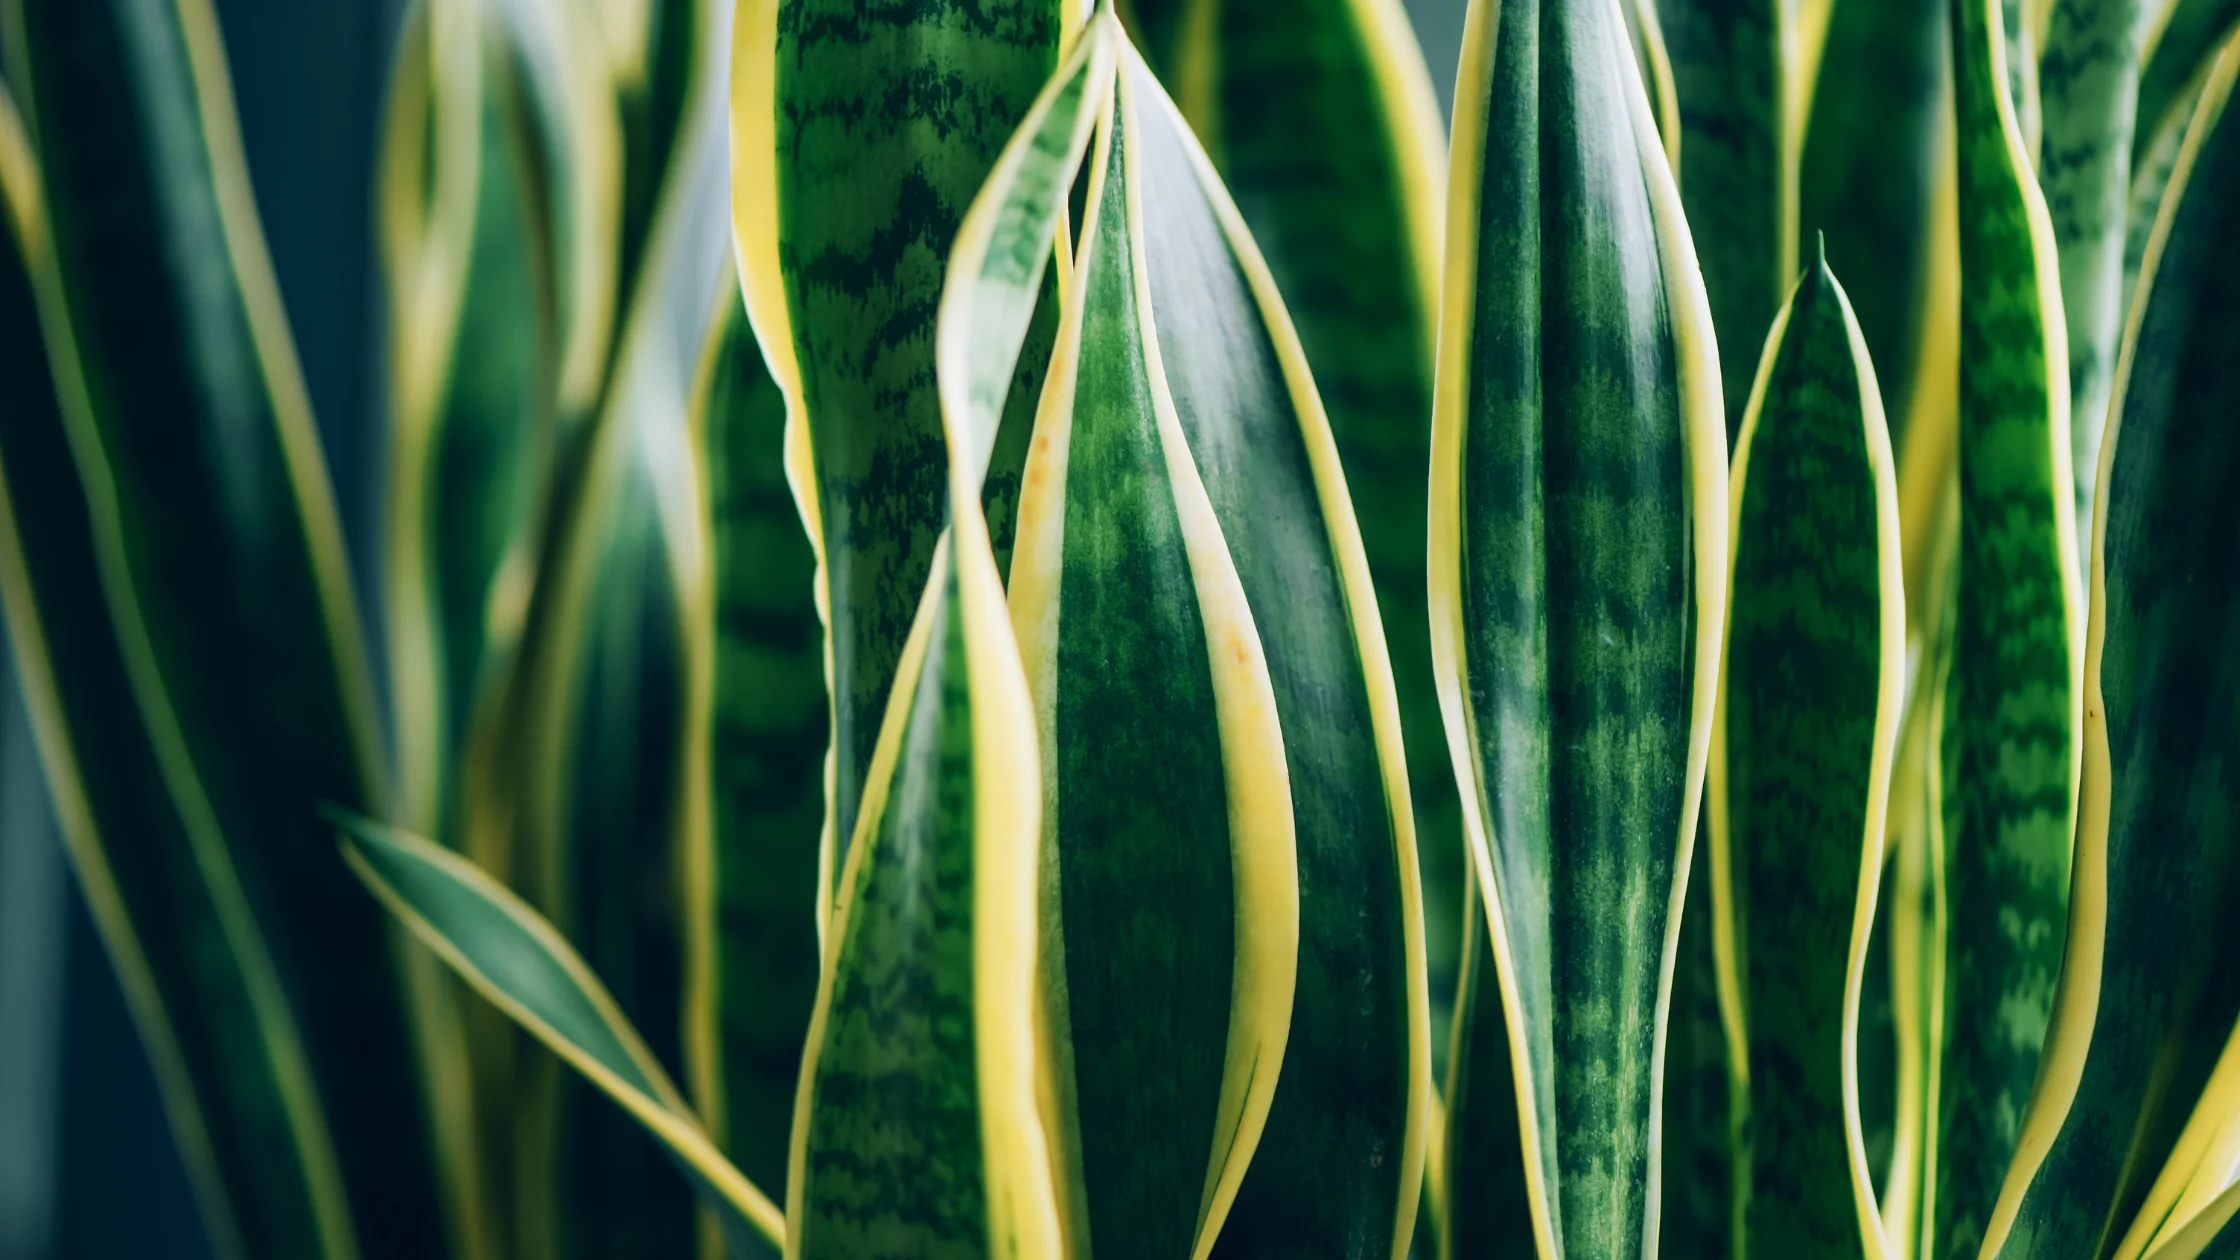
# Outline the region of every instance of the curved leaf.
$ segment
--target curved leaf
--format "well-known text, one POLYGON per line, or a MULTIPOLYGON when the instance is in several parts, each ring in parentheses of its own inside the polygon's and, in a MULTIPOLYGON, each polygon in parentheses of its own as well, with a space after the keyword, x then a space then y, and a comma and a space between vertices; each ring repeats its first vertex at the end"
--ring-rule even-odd
MULTIPOLYGON (((1070 1240, 1112 1253, 1390 1254, 1406 1246, 1419 1193, 1428 1105, 1428 1012, 1412 845, 1392 689, 1333 445, 1272 279, 1211 168, 1108 14, 1093 21, 1083 44, 1122 58, 1116 82, 1093 85, 1087 103, 1099 126, 1079 250, 1027 474, 1009 596, 1041 722, 1046 784, 1044 971, 1056 1040, 1051 1102, 1070 1240), (1134 1018, 1144 1008, 1173 1012, 1150 1025, 1134 1018)), ((1025 318, 1014 246, 984 243, 974 213, 952 266, 963 275, 1000 262, 1010 317, 1025 318)), ((1035 200, 1046 224, 1069 175, 1039 180, 1035 200)), ((997 412, 982 396, 971 450, 983 452, 997 412)), ((975 373, 983 384, 1003 381, 998 361, 975 373)))
POLYGON ((1027 689, 979 496, 1071 182, 1114 72, 1110 25, 1094 27, 1039 97, 962 224, 943 295, 936 350, 950 467, 951 530, 936 544, 932 578, 904 651, 826 935, 826 961, 796 1110, 789 1200, 798 1228, 790 1256, 853 1257, 902 1247, 915 1254, 1035 1257, 1060 1254, 1060 1212, 1043 1109, 1051 1063, 1039 1006, 1042 766, 1027 689))
POLYGON ((2061 955, 2077 782, 2081 598, 2077 588, 2064 338, 2054 241, 2005 85, 2007 45, 1998 37, 1996 0, 1956 0, 1953 17, 1959 162, 1960 289, 1958 449, 1959 504, 1954 634, 1941 737, 1942 825, 1930 861, 1939 921, 1927 1090, 1932 1127, 1924 1167, 1924 1257, 1973 1256, 1982 1240, 2033 1082, 2061 955))
POLYGON ((55 378, 76 368, 65 355, 50 370, 33 284, 48 248, 46 211, 30 146, 11 98, 0 92, 0 187, 7 219, 0 236, 0 518, 0 598, 32 727, 72 865, 153 1064, 171 1126, 201 1201, 206 1231, 221 1254, 260 1260, 302 1256, 346 1260, 359 1254, 334 1148, 300 1033, 217 823, 197 783, 175 798, 139 711, 100 581, 91 507, 80 485, 58 389, 83 389, 55 378))
POLYGON ((624 1109, 666 1149, 706 1202, 718 1212, 733 1247, 753 1246, 756 1238, 780 1243, 786 1235, 784 1219, 772 1203, 717 1152, 668 1078, 607 992, 570 946, 524 902, 469 862, 442 847, 370 820, 336 813, 345 861, 381 903, 473 987, 624 1109))
POLYGON ((2227 48, 2205 93, 2161 214, 2128 330, 2101 466, 2101 492, 2095 513, 2082 793, 2067 957, 2041 1080, 1989 1241, 2006 1257, 2065 1256, 2110 1248, 2129 1229, 2240 1011, 2240 975, 2228 965, 2223 944, 2240 899, 2240 864, 2227 840, 2238 814, 2222 776, 2201 772, 2240 747, 2232 717, 2235 580, 2221 497, 2240 456, 2240 443, 2213 418, 2230 411, 2240 359, 2223 295, 2236 280, 2235 188, 2240 186, 2240 136, 2225 107, 2240 60, 2227 48))
MULTIPOLYGON (((934 375, 934 327, 945 258, 967 206, 1056 63, 1068 6, 1052 0, 913 0, 868 7, 853 0, 752 0, 739 11, 732 92, 734 211, 748 306, 789 407, 789 473, 819 556, 818 597, 828 625, 827 669, 833 698, 823 902, 843 865, 872 751, 943 517, 944 457, 934 375)), ((985 490, 1000 499, 1015 485, 1021 444, 1009 443, 985 490)), ((1023 431, 1030 418, 1035 386, 1025 381, 1009 419, 1023 431)), ((1039 349, 1021 361, 1038 370, 1048 355, 1039 349)))
POLYGON ((1869 935, 1873 929, 1904 680, 1905 632, 1894 466, 1872 366, 1847 298, 1823 257, 1806 270, 1768 339, 1734 458, 1731 582, 1721 700, 1709 774, 1710 859, 1723 999, 1731 1029, 1737 1166, 1736 1253, 1766 1256, 1885 1254, 1859 1110, 1858 1027, 1869 935))
MULTIPOLYGON (((1530 1254, 1534 1245, 1531 1201, 1528 1193, 1510 1025, 1505 1020, 1497 969, 1482 901, 1470 868, 1466 867, 1463 957, 1447 1073, 1443 1176, 1447 1186, 1467 1194, 1468 1202, 1445 1199, 1438 1220, 1437 1255, 1446 1260, 1485 1256, 1530 1254)), ((1690 1250, 1684 1254, 1714 1254, 1690 1250)))
MULTIPOLYGON (((1482 1, 1471 8, 1458 91, 1432 473, 1431 608, 1442 705, 1512 1033, 1534 1230, 1541 1256, 1649 1254, 1659 1225, 1657 1127, 1667 1002, 1708 742, 1726 581, 1726 455, 1711 321, 1679 203, 1612 5, 1482 1)), ((1470 1188, 1455 1185, 1452 1211, 1472 1209, 1470 1188)))
POLYGON ((1424 751, 1410 764, 1410 788, 1424 873, 1435 1007, 1446 1007, 1455 985, 1462 870, 1459 805, 1444 761, 1424 610, 1424 490, 1437 290, 1438 218, 1444 163, 1438 106, 1406 15, 1393 0, 1233 0, 1203 7, 1136 0, 1138 28, 1172 35, 1142 45, 1234 198, 1277 284, 1314 374, 1354 502, 1398 685, 1406 746, 1424 751))
MULTIPOLYGON (((2233 0, 2161 0, 2141 14, 2147 29, 2141 33, 2141 57, 2136 116, 2146 126, 2163 118, 2185 98, 2192 95, 2240 18, 2240 4, 2233 0)), ((2135 152, 2132 162, 2135 171, 2140 166, 2143 154, 2135 152)))
POLYGON ((8 78, 23 93, 45 180, 54 254, 39 270, 40 301, 52 355, 84 384, 64 391, 64 412, 91 519, 97 564, 131 685, 172 794, 205 790, 298 1015, 364 1247, 385 1254, 438 1254, 446 1238, 410 1041, 401 965, 386 925, 318 837, 317 801, 365 807, 384 793, 370 684, 330 491, 244 168, 217 27, 206 0, 143 3, 13 0, 6 10, 8 78))

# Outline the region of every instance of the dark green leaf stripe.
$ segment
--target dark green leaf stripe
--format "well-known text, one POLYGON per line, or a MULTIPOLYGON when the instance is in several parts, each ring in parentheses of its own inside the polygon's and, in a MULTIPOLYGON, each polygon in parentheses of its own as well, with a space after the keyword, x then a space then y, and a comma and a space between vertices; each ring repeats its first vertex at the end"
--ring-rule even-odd
MULTIPOLYGON (((1465 867, 1464 949, 1447 1071, 1443 1177, 1450 1193, 1438 1219, 1437 1254, 1443 1260, 1488 1256, 1527 1256, 1534 1249, 1532 1211, 1525 1172, 1510 1025, 1506 1021, 1494 953, 1475 879, 1465 867)), ((1675 1254, 1717 1254, 1674 1248, 1675 1254)))
MULTIPOLYGON (((1058 0, 902 0, 867 6, 853 0, 755 1, 740 12, 733 111, 737 210, 750 303, 793 417, 806 431, 797 479, 814 490, 804 507, 820 550, 820 594, 828 625, 834 721, 826 880, 840 867, 897 658, 943 517, 944 461, 933 357, 942 267, 962 216, 1003 145, 1054 68, 1066 6, 1058 0)), ((1015 395, 1018 424, 1032 415, 1033 390, 1015 395)))
POLYGON ((1680 187, 1717 329, 1730 444, 1738 430, 1757 356, 1791 280, 1796 274, 1798 124, 1789 105, 1799 71, 1796 26, 1791 0, 1661 0, 1662 24, 1672 65, 1681 125, 1680 187))
MULTIPOLYGON (((301 1034, 200 785, 174 799, 136 703, 101 585, 91 512, 80 484, 34 295, 34 273, 47 245, 47 226, 32 153, 11 99, 0 93, 0 187, 7 217, 0 249, 0 499, 0 597, 43 764, 78 880, 157 1072, 172 1130, 202 1202, 205 1227, 218 1254, 256 1260, 296 1256, 345 1260, 358 1254, 336 1157, 303 1051, 301 1034)), ((55 371, 75 371, 66 355, 55 371)))
POLYGON ((2068 358, 2073 482, 2081 549, 2091 518, 2091 500, 2123 306, 2121 298, 2142 21, 2143 0, 2078 0, 2053 6, 2039 77, 2043 133, 2037 166, 2059 257, 2068 358))
POLYGON ((722 1219, 726 1237, 745 1255, 755 1239, 782 1241, 785 1223, 775 1206, 717 1152, 660 1066, 573 949, 527 905, 472 864, 437 845, 370 820, 339 814, 343 858, 379 901, 474 988, 619 1104, 671 1153, 679 1168, 722 1219))
POLYGON ((1049 769, 1045 924, 1057 956, 1045 962, 1054 1028, 1061 1150, 1073 1246, 1113 1255, 1203 1255, 1258 1139, 1288 1029, 1299 910, 1284 756, 1259 638, 1171 409, 1156 406, 1149 287, 1133 202, 1139 166, 1123 153, 1135 118, 1106 96, 1072 296, 1060 327, 1052 384, 1027 469, 1010 595, 1049 769))
POLYGON ((2077 782, 2081 600, 2077 586, 2064 343, 2054 241, 2005 85, 1997 0, 1955 0, 1953 11, 1960 225, 1959 513, 1954 644, 1942 735, 1942 834, 1931 864, 1942 909, 1941 987, 1928 1088, 1933 1127, 1925 1168, 1925 1257, 1973 1256, 1982 1241, 2034 1079, 2061 955, 2077 782))
MULTIPOLYGON (((1709 734, 1726 565, 1725 446, 1711 321, 1680 206, 1612 4, 1474 4, 1459 79, 1433 460, 1431 552, 1432 625, 1446 727, 1488 912, 1491 944, 1511 1010, 1534 1229, 1541 1255, 1648 1255, 1656 1239, 1664 1015, 1709 734)), ((1456 1213, 1470 1209, 1471 1188, 1452 1186, 1456 1213)))
POLYGON ((813 919, 823 804, 821 762, 829 725, 821 669, 823 639, 811 596, 815 561, 783 473, 784 402, 766 369, 738 292, 732 289, 710 337, 696 412, 696 435, 710 530, 707 579, 691 627, 695 682, 689 742, 685 867, 688 979, 686 1058, 695 1098, 712 1134, 749 1177, 775 1191, 786 1184, 792 1108, 821 962, 813 919))
POLYGON ((1831 267, 1848 278, 1845 287, 1869 347, 1886 402, 1893 447, 1903 454, 1923 357, 1923 332, 1931 290, 1931 217, 1948 147, 1950 62, 1947 0, 1848 0, 1834 4, 1812 99, 1800 165, 1800 241, 1823 237, 1831 267))
MULTIPOLYGON (((2235 0, 2168 0, 2141 6, 2149 27, 2142 35, 2142 66, 2139 77, 2136 115, 2143 126, 2156 122, 2193 92, 2240 19, 2240 3, 2235 0)), ((2135 155, 2133 165, 2136 170, 2141 160, 2135 155)))
POLYGON ((1842 289, 1823 258, 1809 266, 1769 337, 1734 459, 1734 550, 1720 712, 1709 779, 1712 887, 1731 1021, 1744 1035, 1730 1047, 1737 1135, 1736 1254, 1766 1256, 1884 1254, 1859 1113, 1857 1039, 1868 937, 1873 925, 1902 692, 1905 645, 1894 469, 1873 372, 1842 289))
POLYGON ((372 1253, 436 1254, 446 1241, 406 1023, 400 968, 388 929, 320 838, 315 802, 365 806, 382 797, 371 694, 329 489, 241 158, 219 32, 202 0, 162 4, 16 0, 6 7, 8 79, 23 93, 50 200, 54 255, 39 286, 49 336, 82 368, 85 391, 65 395, 65 413, 92 520, 96 557, 132 686, 173 793, 196 781, 207 793, 300 1021, 364 1247, 372 1253))
POLYGON ((2240 864, 2227 843, 2236 805, 2223 779, 2199 773, 2240 746, 2232 715, 2235 575, 2218 496, 2240 461, 2240 440, 2213 419, 2231 409, 2240 357, 2225 295, 2240 273, 2234 218, 2240 179, 2240 135, 2225 107, 2237 64, 2228 53, 2210 83, 2170 187, 2181 192, 2163 210, 2125 342, 2095 513, 2082 798, 2069 949, 2046 1065, 1991 1240, 2016 1258, 2103 1252, 2129 1229, 2240 1011, 2240 982, 2222 944, 2240 898, 2240 864))
POLYGON ((1121 92, 1139 126, 1129 151, 1137 183, 1136 226, 1157 342, 1153 393, 1170 401, 1235 566, 1268 666, 1281 728, 1298 854, 1300 950, 1291 1037, 1265 1135, 1215 1252, 1221 1256, 1404 1255, 1419 1195, 1429 1089, 1429 1034, 1419 890, 1391 671, 1373 615, 1368 573, 1331 432, 1274 279, 1222 185, 1148 72, 1139 62, 1121 92))
POLYGON ((1169 23, 1161 9, 1187 12, 1180 44, 1149 38, 1142 48, 1207 150, 1273 273, 1314 374, 1351 490, 1398 682, 1406 744, 1426 752, 1411 763, 1410 791, 1429 895, 1432 991, 1441 1006, 1451 999, 1456 973, 1462 861, 1459 803, 1444 759, 1424 608, 1424 488, 1436 313, 1439 191, 1444 167, 1441 126, 1422 57, 1399 5, 1389 0, 1232 0, 1194 7, 1167 1, 1133 6, 1153 35, 1169 23))

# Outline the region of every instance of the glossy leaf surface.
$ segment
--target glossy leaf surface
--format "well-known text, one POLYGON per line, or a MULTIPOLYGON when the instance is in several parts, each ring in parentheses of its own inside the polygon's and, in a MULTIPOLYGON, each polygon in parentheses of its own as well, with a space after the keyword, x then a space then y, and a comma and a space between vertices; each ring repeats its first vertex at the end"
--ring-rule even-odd
MULTIPOLYGON (((1487 897, 1490 939, 1513 1030, 1534 1232, 1541 1255, 1647 1255, 1657 1228, 1656 1134, 1668 983, 1707 753, 1726 564, 1725 450, 1718 362, 1688 234, 1615 6, 1606 4, 1480 3, 1472 7, 1458 92, 1433 460, 1431 587, 1435 660, 1474 862, 1487 897)), ((1451 1187, 1453 1211, 1471 1210, 1471 1189, 1451 1187)))

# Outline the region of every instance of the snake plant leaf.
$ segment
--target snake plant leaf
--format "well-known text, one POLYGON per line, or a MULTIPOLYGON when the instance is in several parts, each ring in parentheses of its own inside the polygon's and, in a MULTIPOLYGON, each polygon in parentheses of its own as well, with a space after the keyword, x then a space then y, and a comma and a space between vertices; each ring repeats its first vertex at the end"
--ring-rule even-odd
POLYGON ((2007 97, 2012 104, 2026 157, 2033 163, 2037 160, 2042 136, 2042 107, 2039 86, 2040 59, 2045 35, 2044 19, 2053 6, 2052 0, 1999 0, 1999 26, 2006 70, 2007 97))
MULTIPOLYGON (((602 419, 589 492, 580 589, 550 615, 574 620, 571 673, 553 680, 559 760, 540 764, 539 779, 567 785, 555 808, 564 892, 558 917, 664 1064, 681 1066, 684 942, 679 883, 687 667, 686 610, 704 600, 706 538, 688 424, 688 405, 720 298, 735 276, 730 255, 723 68, 730 41, 723 4, 658 9, 664 30, 686 29, 698 63, 685 77, 686 109, 644 242, 622 273, 636 281, 602 419)), ((559 1238, 591 1255, 637 1250, 680 1255, 690 1251, 693 1213, 656 1166, 652 1149, 619 1130, 622 1121, 578 1082, 561 1089, 552 1208, 559 1238)), ((663 90, 658 59, 647 93, 663 90)))
POLYGON ((2077 785, 2082 618, 2077 575, 2061 294, 2050 224, 2008 93, 1996 0, 1957 0, 1953 8, 1960 242, 1959 505, 1954 632, 1941 738, 1942 825, 1931 867, 1940 918, 1928 1094, 1933 1127, 1925 1154, 1924 1257, 1972 1256, 1981 1244, 2036 1074, 2063 945, 2077 785))
POLYGON ((2123 304, 2121 296, 2138 88, 2139 48, 2148 7, 2139 0, 2079 0, 2053 6, 2039 77, 2043 136, 2036 174, 2045 197, 2060 263, 2071 400, 2071 462, 2078 529, 2088 532, 2100 434, 2105 420, 2123 304))
POLYGON ((1314 373, 1352 494, 1399 689, 1406 746, 1424 751, 1408 767, 1425 887, 1434 1003, 1449 1003, 1457 976, 1463 864, 1459 807, 1451 774, 1436 753, 1442 740, 1424 608, 1424 491, 1438 274, 1438 215, 1444 167, 1442 124, 1419 47, 1396 0, 1224 0, 1207 17, 1175 25, 1160 12, 1190 6, 1137 0, 1132 11, 1147 29, 1173 34, 1141 45, 1234 197, 1277 283, 1314 373))
POLYGON ((1723 1002, 1731 1029, 1738 1256, 1885 1254, 1859 1110, 1858 1030, 1869 935, 1873 929, 1904 681, 1905 633, 1894 465, 1871 361, 1847 297, 1823 258, 1808 267, 1768 338, 1734 458, 1732 564, 1722 690, 1709 773, 1710 860, 1723 1002))
POLYGON ((1069 1239, 1113 1254, 1399 1255, 1411 1237, 1427 1143, 1430 1038, 1415 854, 1394 696, 1365 563, 1327 423, 1272 277, 1211 166, 1108 12, 1084 39, 1111 44, 1120 68, 1090 101, 1099 123, 1078 258, 1027 471, 1009 599, 1041 720, 1047 815, 1046 973, 1056 1034, 1055 1111, 1069 1239), (1169 1023, 1145 1028, 1129 1013, 1149 1006, 1175 1012, 1169 1023))
MULTIPOLYGON (((827 669, 833 698, 823 903, 843 866, 872 749, 944 515, 942 434, 933 367, 934 327, 945 258, 967 205, 1056 64, 1062 32, 1079 8, 1054 0, 920 0, 868 7, 851 0, 751 0, 739 13, 732 90, 734 213, 750 312, 788 402, 792 473, 819 558, 818 596, 828 629, 827 669)), ((1010 495, 1025 444, 1008 442, 985 490, 1010 495)), ((1016 390, 1012 425, 1031 422, 1034 388, 1016 390)), ((1037 372, 1049 357, 1040 347, 1021 361, 1037 372)))
POLYGON ((2199 774, 2240 739, 2230 720, 2233 580, 2217 497, 2240 452, 2216 418, 2240 386, 2222 294, 2240 267, 2232 242, 2240 176, 2240 135, 2225 108, 2240 61, 2228 47, 2207 87, 2162 212, 2125 339, 2095 512, 2082 794, 2068 954, 2042 1076, 1986 1247, 2016 1258, 2105 1252, 2129 1230, 2240 1012, 2240 978, 2226 962, 2222 943, 2240 898, 2240 868, 2228 843, 2233 807, 2221 778, 2199 774))
POLYGON ((34 733, 72 865, 156 1070, 173 1131, 201 1200, 206 1230, 220 1253, 260 1260, 283 1257, 348 1258, 358 1250, 334 1146, 305 1056, 302 1033, 242 889, 239 874, 199 786, 173 797, 161 757, 143 723, 102 588, 89 500, 80 484, 55 374, 75 370, 66 358, 50 369, 33 288, 49 232, 34 157, 12 98, 0 92, 0 188, 8 217, 0 235, 0 374, 0 596, 34 733))
MULTIPOLYGON (((1466 1191, 1465 1201, 1444 1198, 1437 1221, 1437 1255, 1444 1260, 1481 1256, 1530 1255, 1534 1249, 1531 1201, 1528 1193, 1512 1041, 1481 897, 1466 866, 1462 965, 1447 1067, 1442 1177, 1446 1186, 1466 1191)), ((1685 1241, 1675 1253, 1716 1255, 1687 1249, 1685 1241)))
POLYGON ((1676 173, 1680 168, 1680 149, 1683 127, 1679 109, 1676 80, 1656 0, 1625 0, 1621 7, 1633 46, 1639 72, 1648 91, 1658 132, 1671 167, 1676 173))
POLYGON ((709 338, 693 415, 709 532, 700 608, 690 613, 690 666, 702 679, 690 692, 685 839, 687 958, 686 1058, 693 1094, 713 1136, 750 1178, 775 1190, 785 1185, 794 1095, 820 969, 814 915, 823 803, 821 768, 829 730, 822 670, 823 638, 812 599, 814 558, 784 476, 784 407, 734 285, 709 338))
POLYGON ((1846 2, 1833 5, 1799 161, 1800 238, 1823 238, 1831 267, 1848 278, 1845 287, 1868 345, 1885 401, 1893 447, 1903 455, 1920 371, 1932 284, 1931 218, 1949 144, 1950 108, 1949 20, 1945 0, 1887 0, 1881 3, 1846 2))
POLYGON ((834 905, 796 1115, 788 1207, 797 1227, 789 1257, 883 1255, 904 1240, 913 1254, 1031 1257, 1062 1254, 1057 1166, 1044 1125, 1052 1068, 1037 975, 1045 947, 1038 903, 1044 886, 1042 757, 1031 700, 981 503, 983 483, 1073 180, 1114 73, 1114 25, 1094 24, 1037 98, 960 226, 937 322, 936 358, 950 474, 951 527, 936 544, 932 576, 904 652, 834 905))
POLYGON ((390 474, 384 584, 390 692, 397 728, 397 795, 405 822, 448 842, 456 783, 450 776, 490 660, 502 659, 518 626, 518 582, 501 584, 501 568, 525 536, 552 420, 551 313, 539 296, 541 259, 521 228, 537 196, 513 150, 519 131, 503 89, 506 53, 471 2, 423 0, 409 8, 391 89, 381 168, 380 235, 390 292, 390 474))
MULTIPOLYGON (((2140 33, 2141 53, 2136 113, 2141 128, 2152 126, 2199 89, 2198 83, 2240 19, 2240 3, 2235 0, 2171 0, 2143 6, 2141 19, 2146 28, 2140 33)), ((2137 169, 2144 154, 2135 152, 2132 165, 2137 169)))
POLYGON ((373 896, 474 988, 620 1105, 666 1149, 703 1199, 720 1214, 727 1238, 736 1249, 785 1239, 785 1220, 772 1202, 717 1152, 674 1085, 578 954, 523 901, 464 858, 432 842, 367 819, 337 813, 344 859, 373 896))
POLYGON ((205 792, 300 1025, 364 1249, 383 1254, 438 1254, 446 1239, 412 1052, 402 971, 390 930, 319 837, 316 802, 368 805, 384 792, 370 687, 334 507, 243 163, 219 34, 207 3, 125 4, 14 0, 5 10, 8 80, 21 93, 43 172, 52 247, 36 281, 51 353, 84 388, 64 391, 64 410, 91 521, 99 575, 135 696, 172 792, 205 792))
MULTIPOLYGON (((1678 198, 1612 4, 1473 4, 1458 85, 1432 471, 1431 619, 1444 716, 1511 1028, 1534 1232, 1540 1255, 1651 1255, 1658 1226, 1657 1130, 1669 986, 1708 750, 1727 562, 1726 446, 1712 324, 1678 198)), ((1453 1185, 1454 1212, 1469 1210, 1472 1188, 1453 1185)))
POLYGON ((2212 67, 2206 63, 2158 118, 2150 121, 2142 114, 2127 198, 2127 227, 2119 294, 2123 326, 2128 328, 2130 308, 2136 296, 2138 278, 2195 109, 2212 67))
POLYGON ((1801 124, 1795 99, 1801 68, 1793 0, 1658 0, 1672 67, 1682 133, 1677 176, 1719 339, 1728 443, 1735 440, 1760 346, 1797 272, 1798 160, 1801 124))

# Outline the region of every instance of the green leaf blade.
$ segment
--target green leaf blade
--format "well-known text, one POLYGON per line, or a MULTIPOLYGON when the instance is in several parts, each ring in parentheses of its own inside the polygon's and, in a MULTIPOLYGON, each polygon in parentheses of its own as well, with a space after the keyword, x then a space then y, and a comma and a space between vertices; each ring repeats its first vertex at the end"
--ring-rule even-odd
POLYGON ((345 859, 377 899, 470 984, 626 1110, 666 1147, 686 1177, 719 1214, 735 1247, 784 1238, 784 1220, 773 1204, 715 1151, 662 1069, 575 951, 518 898, 460 857, 426 841, 371 821, 340 814, 345 859))
POLYGON ((407 1022, 406 985, 388 928, 319 838, 318 801, 369 807, 384 793, 368 674, 331 495, 244 168, 216 24, 208 6, 24 2, 9 8, 8 77, 24 93, 54 224, 49 325, 82 370, 84 389, 64 399, 94 524, 98 565, 134 691, 174 794, 191 777, 207 794, 300 1022, 365 1247, 436 1254, 447 1240, 407 1022))
MULTIPOLYGON (((1473 8, 1460 87, 1441 364, 1433 462, 1432 596, 1443 705, 1505 989, 1512 1010, 1535 1233, 1542 1254, 1640 1254, 1654 1236, 1656 1118, 1669 965, 1708 741, 1725 557, 1725 453, 1709 317, 1673 189, 1614 7, 1508 3, 1473 8)), ((1467 1211, 1468 1190, 1456 1185, 1449 1197, 1467 1211)))
POLYGON ((1823 261, 1810 266, 1774 328, 1734 462, 1735 546, 1721 724, 1712 778, 1713 891, 1739 1009, 1729 1019, 1744 1035, 1731 1052, 1735 1065, 1739 1176, 1736 1229, 1747 1252, 1762 1255, 1881 1253, 1857 1102, 1857 1008, 1882 861, 1883 827, 1897 732, 1905 649, 1894 470, 1872 372, 1841 286, 1823 261))
POLYGON ((2036 1073, 2062 951, 2076 798, 2082 603, 2076 576, 2067 386, 2056 262, 2048 222, 2003 85, 1997 7, 1981 0, 1958 0, 1953 11, 1959 164, 1960 260, 1959 529, 1955 631, 1942 731, 1943 839, 1931 862, 1941 904, 1942 962, 1930 1076, 1933 1137, 1927 1171, 1926 1255, 1971 1256, 1984 1238, 2036 1073))
POLYGON ((2000 1255, 2035 1258, 2110 1247, 2129 1232, 2240 1011, 2240 990, 2217 945, 2240 898, 2240 871, 2226 843, 2234 805, 2221 779, 2202 779, 2197 768, 2229 754, 2237 736, 2223 698, 2232 689, 2230 549, 2219 542, 2223 488, 2240 450, 2224 428, 2204 423, 2234 398, 2234 333, 2222 296, 2240 259, 2231 248, 2240 149, 2226 104, 2235 67, 2228 50, 2207 90, 2160 220, 2126 343, 2096 509, 2083 788, 2070 961, 2047 1049, 2046 1080, 2025 1123, 2025 1149, 2004 1190, 2000 1255))

